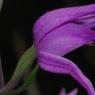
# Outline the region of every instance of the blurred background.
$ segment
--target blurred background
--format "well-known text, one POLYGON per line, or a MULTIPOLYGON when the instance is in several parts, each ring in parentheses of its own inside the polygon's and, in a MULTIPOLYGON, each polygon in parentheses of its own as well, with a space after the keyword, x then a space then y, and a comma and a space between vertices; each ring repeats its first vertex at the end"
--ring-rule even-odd
MULTIPOLYGON (((2 9, 0 13, 0 21, 1 25, 0 30, 0 54, 2 61, 3 70, 5 79, 5 82, 6 84, 11 77, 19 59, 25 50, 31 46, 33 41, 32 36, 32 29, 33 25, 38 18, 43 14, 48 11, 58 8, 68 7, 73 6, 91 4, 95 4, 95 0, 3 0, 3 4, 2 9)), ((21 94, 19 95, 58 95, 59 92, 62 87, 66 88, 67 93, 68 92, 74 88, 78 88, 79 90, 79 94, 77 95, 87 95, 86 91, 73 79, 69 76, 64 75, 64 74, 60 75, 54 74, 44 71, 41 69, 40 68, 36 78, 33 83, 29 88, 29 89, 21 94)), ((86 46, 86 45, 78 49, 65 56, 75 62, 91 81, 95 88, 95 47, 86 46)))

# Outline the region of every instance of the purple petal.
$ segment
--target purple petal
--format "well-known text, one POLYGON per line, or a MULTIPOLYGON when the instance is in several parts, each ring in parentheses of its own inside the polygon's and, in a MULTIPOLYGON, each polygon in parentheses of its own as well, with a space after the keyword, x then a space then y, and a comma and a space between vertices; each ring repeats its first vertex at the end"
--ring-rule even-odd
POLYGON ((75 18, 79 18, 83 16, 95 13, 95 4, 92 5, 80 6, 77 7, 65 8, 58 9, 50 12, 47 12, 45 15, 41 16, 41 17, 38 21, 37 19, 37 23, 35 25, 33 30, 35 31, 34 36, 36 36, 36 43, 38 43, 41 38, 49 32, 53 30, 54 29, 59 26, 67 23, 71 21, 77 19, 75 18))
POLYGON ((62 57, 48 53, 42 51, 40 52, 39 52, 38 56, 38 60, 41 67, 42 68, 45 70, 50 71, 48 72, 59 73, 67 74, 71 76, 76 80, 85 88, 89 95, 95 95, 95 91, 90 81, 81 71, 74 63, 74 62, 71 61, 63 57, 62 57))
POLYGON ((65 58, 60 57, 63 56, 68 53, 83 45, 95 40, 95 31, 91 29, 95 27, 95 4, 92 5, 84 6, 81 6, 77 7, 60 9, 53 11, 47 13, 38 20, 35 25, 33 30, 34 32, 34 40, 37 52, 38 58, 39 63, 41 67, 45 70, 56 73, 62 73, 70 75, 75 79, 85 88, 89 95, 95 95, 95 91, 93 86, 90 81, 81 71, 73 62, 65 58))
POLYGON ((41 50, 51 53, 63 56, 64 55, 68 53, 77 48, 78 48, 83 45, 89 42, 90 41, 95 40, 95 32, 91 30, 87 29, 86 28, 76 24, 72 23, 69 23, 65 25, 61 27, 60 27, 57 29, 53 31, 44 37, 40 43, 40 44, 37 45, 37 47, 39 51, 41 50))

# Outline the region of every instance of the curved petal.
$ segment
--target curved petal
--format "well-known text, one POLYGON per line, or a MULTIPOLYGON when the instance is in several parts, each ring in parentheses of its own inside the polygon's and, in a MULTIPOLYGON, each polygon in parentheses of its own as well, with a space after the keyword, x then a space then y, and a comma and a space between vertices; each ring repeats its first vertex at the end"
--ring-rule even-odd
POLYGON ((69 23, 65 25, 60 27, 55 30, 54 30, 43 38, 42 39, 39 44, 37 44, 38 51, 40 51, 40 50, 55 54, 63 56, 64 55, 77 48, 78 48, 83 45, 89 42, 90 41, 95 40, 95 32, 91 30, 86 27, 81 26, 74 23, 69 23))
POLYGON ((71 76, 76 80, 85 88, 89 95, 95 95, 95 91, 93 86, 90 81, 81 71, 74 63, 74 62, 71 61, 65 58, 63 58, 59 56, 55 55, 42 51, 41 50, 38 54, 38 59, 40 60, 38 60, 41 67, 42 68, 45 70, 46 70, 50 72, 57 73, 62 73, 67 74, 71 76))
POLYGON ((65 24, 71 21, 81 17, 87 15, 95 13, 95 4, 91 4, 93 5, 80 6, 68 8, 63 8, 48 12, 44 15, 40 17, 39 21, 38 19, 33 29, 35 31, 34 34, 35 37, 34 38, 36 37, 36 43, 38 43, 41 38, 49 32, 50 32, 61 25, 65 24))

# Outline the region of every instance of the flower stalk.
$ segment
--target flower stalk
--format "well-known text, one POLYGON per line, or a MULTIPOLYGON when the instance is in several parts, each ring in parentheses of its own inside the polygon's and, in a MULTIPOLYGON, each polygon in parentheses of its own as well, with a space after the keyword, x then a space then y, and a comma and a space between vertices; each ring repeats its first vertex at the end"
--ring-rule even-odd
MULTIPOLYGON (((19 61, 13 75, 11 79, 5 86, 5 87, 0 90, 0 95, 6 95, 6 94, 11 92, 9 91, 12 91, 18 84, 21 79, 24 75, 24 74, 26 71, 26 69, 27 71, 34 62, 33 61, 35 60, 36 56, 36 52, 34 46, 31 47, 27 50, 26 51, 22 56, 19 61)), ((38 70, 37 68, 36 70, 38 70)))

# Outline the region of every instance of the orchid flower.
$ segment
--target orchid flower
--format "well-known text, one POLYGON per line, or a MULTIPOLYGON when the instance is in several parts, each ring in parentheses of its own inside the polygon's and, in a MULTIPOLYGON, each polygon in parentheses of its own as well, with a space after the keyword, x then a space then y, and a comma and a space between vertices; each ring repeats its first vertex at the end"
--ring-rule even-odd
MULTIPOLYGON (((89 95, 95 95, 95 90, 91 82, 84 74, 75 63, 68 59, 64 57, 65 55, 82 46, 92 41, 95 41, 95 32, 93 29, 95 26, 95 4, 91 4, 93 5, 88 5, 75 7, 65 8, 58 9, 48 12, 44 15, 39 18, 33 28, 34 38, 34 42, 36 49, 38 60, 38 62, 41 68, 47 71, 55 73, 61 73, 69 75, 72 77, 82 85, 89 95)), ((74 94, 67 94, 70 95, 76 95, 74 94)))

